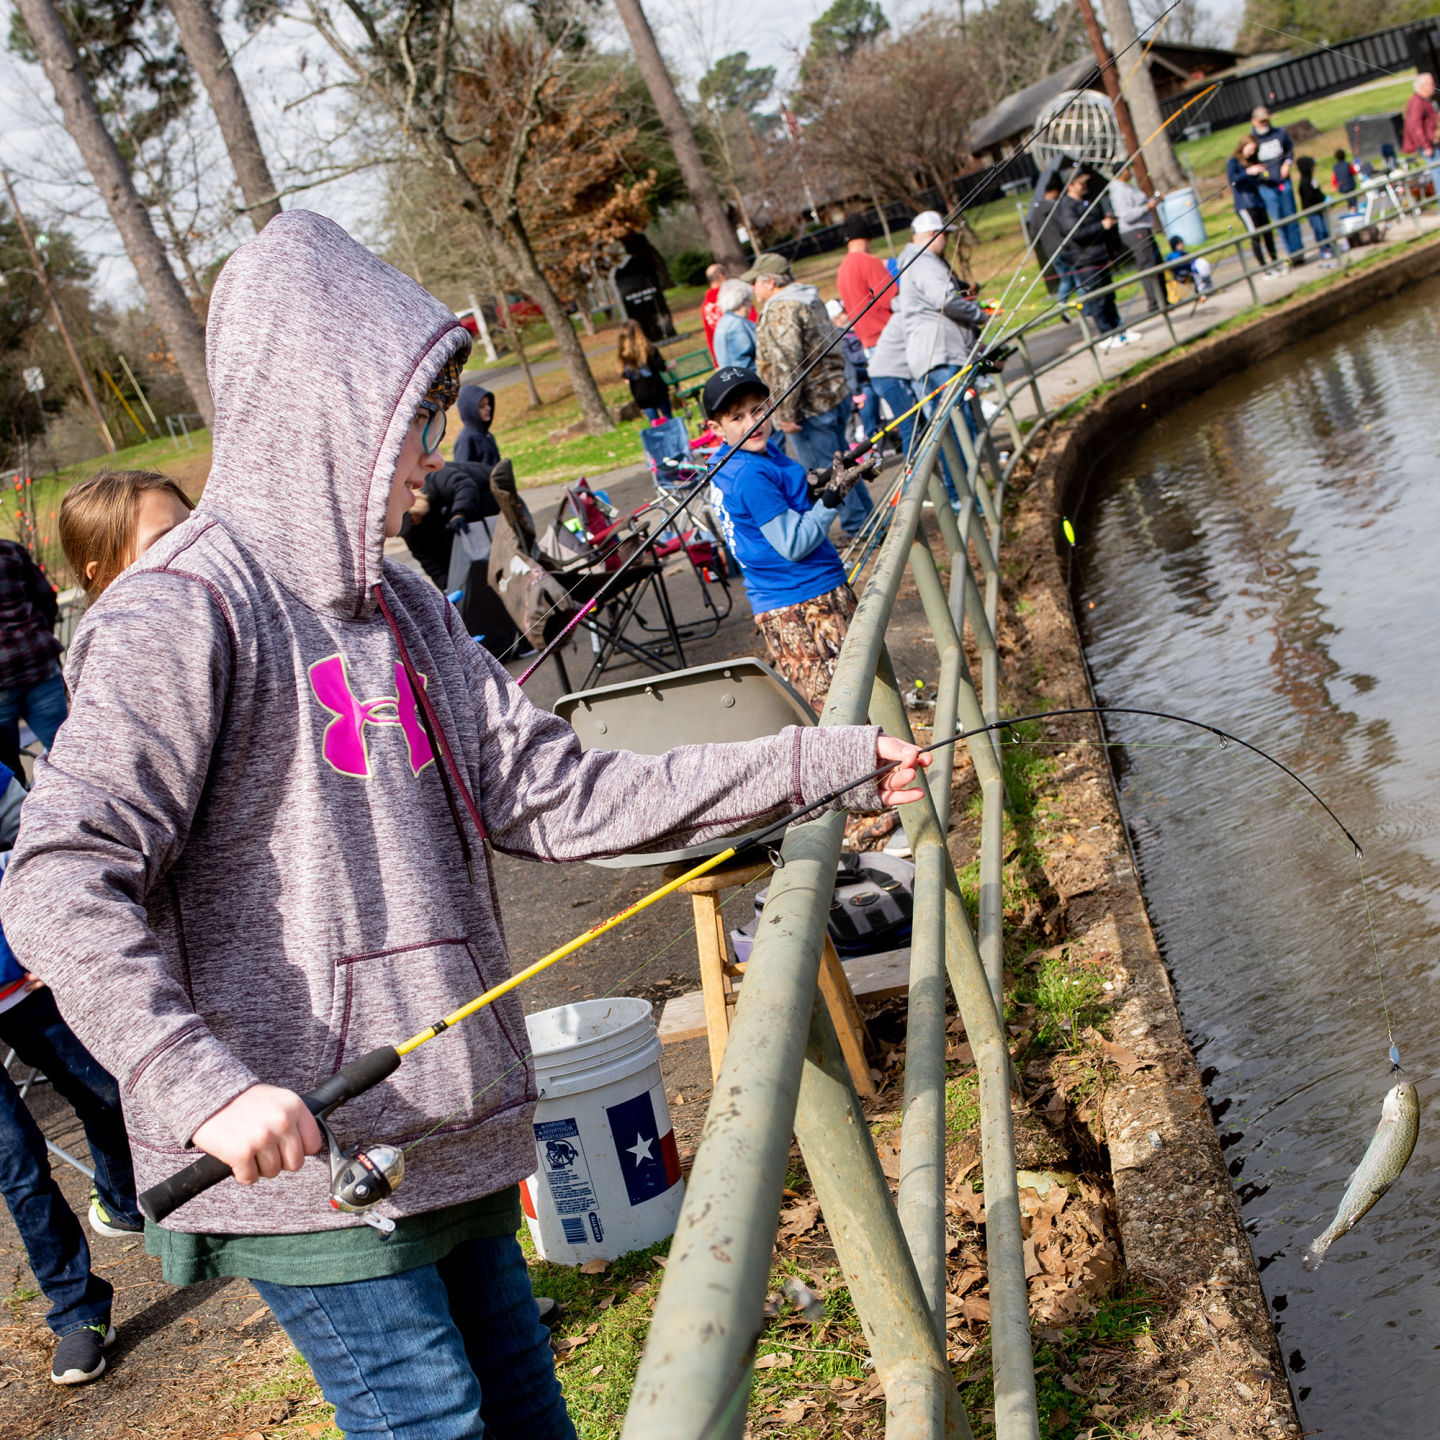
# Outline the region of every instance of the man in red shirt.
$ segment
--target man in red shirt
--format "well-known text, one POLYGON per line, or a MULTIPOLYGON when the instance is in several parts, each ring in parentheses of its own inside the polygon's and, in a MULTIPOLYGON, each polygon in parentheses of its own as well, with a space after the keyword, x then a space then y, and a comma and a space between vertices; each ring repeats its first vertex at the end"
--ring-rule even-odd
POLYGON ((707 268, 706 277, 709 287, 703 299, 701 313, 706 343, 714 362, 714 352, 713 335, 722 313, 718 304, 719 288, 727 277, 723 266, 717 263, 707 268))
POLYGON ((1440 128, 1434 99, 1436 87, 1434 76, 1426 71, 1417 75, 1404 114, 1402 149, 1408 153, 1417 153, 1428 161, 1436 193, 1440 195, 1440 149, 1437 145, 1437 128, 1440 128))
POLYGON ((854 214, 846 219, 847 252, 840 265, 836 280, 840 300, 848 316, 855 317, 854 332, 869 356, 891 316, 892 302, 897 292, 885 263, 870 253, 866 217, 854 214), (879 300, 861 316, 861 312, 873 294, 881 295, 879 300))

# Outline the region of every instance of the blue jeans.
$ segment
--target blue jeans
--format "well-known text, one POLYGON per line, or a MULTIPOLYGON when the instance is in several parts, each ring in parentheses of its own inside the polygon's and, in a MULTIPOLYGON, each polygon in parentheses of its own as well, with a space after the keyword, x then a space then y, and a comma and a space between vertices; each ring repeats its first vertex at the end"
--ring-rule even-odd
POLYGON ((44 678, 28 686, 0 688, 0 743, 0 758, 4 757, 7 743, 10 754, 19 752, 19 722, 23 718, 48 751, 67 712, 67 702, 64 684, 58 662, 53 662, 44 678))
MULTIPOLYGON (((961 367, 956 365, 943 365, 928 371, 920 388, 921 395, 928 395, 959 373, 961 367)), ((942 478, 952 506, 958 509, 960 501, 957 487, 942 449, 941 454, 942 478)), ((967 402, 962 401, 956 404, 954 412, 962 417, 972 438, 976 435, 976 427, 967 402)), ((933 418, 939 405, 950 398, 948 391, 945 396, 937 397, 924 407, 924 413, 927 419, 933 418)))
POLYGON ((1056 303, 1063 304, 1071 295, 1081 293, 1082 287, 1075 271, 1056 257, 1052 266, 1053 272, 1057 276, 1058 284, 1056 294, 1056 303))
MULTIPOLYGON (((1297 212, 1292 182, 1287 180, 1278 185, 1261 184, 1259 188, 1267 215, 1272 223, 1283 220, 1297 212)), ((1303 243, 1299 223, 1292 221, 1279 227, 1279 231, 1288 256, 1294 258, 1303 254, 1303 243)))
POLYGON ((860 392, 864 397, 864 402, 859 411, 864 434, 867 439, 880 427, 881 421, 879 399, 872 381, 867 380, 861 384, 860 392))
MULTIPOLYGON (((788 436, 795 457, 806 469, 830 472, 836 451, 844 453, 848 448, 845 436, 845 423, 853 405, 848 396, 838 406, 819 415, 803 418, 801 431, 788 436)), ((855 536, 873 507, 873 502, 865 483, 856 483, 837 510, 842 530, 848 536, 855 536)))
MULTIPOLYGON (((8 1073, 0 1070, 0 1185, 40 1288, 52 1305, 46 1322, 54 1333, 62 1336, 87 1325, 108 1323, 113 1292, 110 1284, 92 1272, 86 1234, 52 1176, 45 1140, 8 1073)), ((61 1018, 50 990, 42 988, 0 1015, 0 1048, 14 1047, 22 1064, 39 1068, 82 1121, 92 1158, 96 1189, 109 1215, 139 1223, 134 1178, 116 1082, 81 1044, 61 1018)))
POLYGON ((1331 237, 1326 211, 1316 211, 1309 216, 1309 221, 1315 241, 1321 248, 1322 254, 1327 256, 1331 253, 1329 244, 1331 237))
MULTIPOLYGON (((918 398, 911 383, 907 380, 888 376, 872 376, 871 383, 880 400, 884 401, 895 418, 902 415, 914 406, 918 398)), ((911 456, 912 439, 917 425, 916 417, 912 415, 898 423, 892 432, 898 439, 906 456, 911 456)))
POLYGON ((335 1424, 352 1440, 576 1440, 556 1376, 548 1334, 539 1319, 527 1267, 517 1239, 507 1236, 465 1241, 438 1263, 373 1280, 298 1287, 254 1280, 254 1286, 309 1365, 336 1411, 335 1424))

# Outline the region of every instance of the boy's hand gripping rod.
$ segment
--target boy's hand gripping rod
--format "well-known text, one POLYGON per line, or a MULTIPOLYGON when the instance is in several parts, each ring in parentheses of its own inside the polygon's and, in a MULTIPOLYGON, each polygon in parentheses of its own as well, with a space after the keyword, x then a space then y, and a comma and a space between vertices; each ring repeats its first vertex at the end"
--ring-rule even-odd
MULTIPOLYGON (((314 1115, 322 1119, 338 1106, 370 1090, 394 1072, 408 1054, 661 899, 746 850, 762 846, 797 821, 828 806, 847 793, 888 773, 900 763, 892 760, 742 838, 573 939, 396 1046, 377 1048, 356 1059, 301 1098, 314 1115)), ((1207 723, 1167 712, 1119 706, 1087 706, 1054 710, 1001 720, 918 747, 918 754, 930 753, 973 737, 1027 722, 1090 714, 1129 714, 1183 723, 1216 736, 1224 746, 1233 742, 1272 763, 1303 787, 1326 812, 1360 855, 1359 843, 1330 808, 1307 783, 1277 759, 1251 743, 1207 723)), ((140 1209, 156 1223, 190 1200, 232 1175, 229 1166, 207 1153, 186 1168, 140 1195, 140 1209)), ((349 1212, 361 1211, 392 1193, 400 1178, 394 1174, 391 1183, 364 1197, 332 1191, 332 1204, 349 1212)), ((784 862, 772 846, 769 858, 778 866, 784 862)), ((366 1162, 364 1147, 353 1158, 366 1162)))

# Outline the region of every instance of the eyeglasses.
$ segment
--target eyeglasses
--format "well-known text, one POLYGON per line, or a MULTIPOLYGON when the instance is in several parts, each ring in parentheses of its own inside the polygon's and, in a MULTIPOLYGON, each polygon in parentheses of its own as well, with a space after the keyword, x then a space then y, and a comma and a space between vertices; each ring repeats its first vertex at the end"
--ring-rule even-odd
POLYGON ((437 453, 443 441, 446 429, 446 411, 427 402, 421 402, 417 419, 424 416, 421 438, 422 450, 426 455, 437 453))

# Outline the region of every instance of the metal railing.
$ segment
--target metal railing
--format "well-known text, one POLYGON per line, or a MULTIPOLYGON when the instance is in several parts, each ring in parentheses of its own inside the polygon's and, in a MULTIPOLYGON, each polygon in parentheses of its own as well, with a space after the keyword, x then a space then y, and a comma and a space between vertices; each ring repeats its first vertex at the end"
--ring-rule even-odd
MULTIPOLYGON (((1003 1024, 1002 927, 1005 788, 998 741, 987 732, 965 742, 982 793, 978 926, 973 929, 946 844, 956 746, 936 752, 925 799, 900 811, 915 868, 898 1193, 892 1197, 816 980, 844 827, 839 813, 792 829, 784 843, 737 1006, 623 1429, 624 1440, 733 1440, 743 1431, 756 1345, 760 1339, 792 1132, 800 1149, 886 1397, 888 1440, 969 1440, 970 1428, 948 1360, 946 1345, 946 999, 953 992, 978 1072, 996 1436, 1001 1440, 1037 1440, 1038 1423, 1011 1109, 1013 1071, 1003 1024)), ((1010 471, 1034 433, 1053 419, 1032 366, 1026 376, 1037 406, 1027 435, 998 376, 997 389, 1014 438, 1003 466, 989 424, 967 424, 964 385, 954 386, 925 429, 843 646, 821 724, 876 723, 908 739, 911 727, 884 642, 902 580, 908 571, 937 645, 940 668, 932 733, 940 737, 998 719, 1000 670, 996 640, 1003 491, 1010 471), (944 567, 921 528, 926 501, 932 502, 944 567), (977 687, 961 643, 966 627, 982 670, 977 687), (941 456, 961 496, 953 512, 939 473, 941 456)), ((1228 239, 1196 253, 1233 249, 1228 239)))

